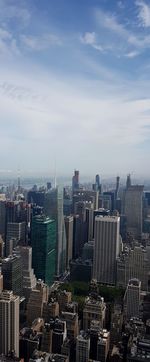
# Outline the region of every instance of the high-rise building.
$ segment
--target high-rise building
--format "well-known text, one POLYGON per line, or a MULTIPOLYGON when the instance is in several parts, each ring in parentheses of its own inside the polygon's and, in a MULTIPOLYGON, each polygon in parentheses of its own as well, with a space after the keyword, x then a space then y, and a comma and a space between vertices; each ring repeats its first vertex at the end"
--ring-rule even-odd
POLYGON ((66 239, 66 268, 69 269, 69 261, 72 259, 73 255, 73 216, 66 216, 64 220, 65 220, 66 239))
POLYGON ((111 216, 113 217, 107 216, 102 217, 98 215, 95 219, 95 244, 94 251, 93 274, 93 278, 99 282, 114 285, 116 282, 116 260, 119 254, 119 236, 120 218, 116 216, 111 216))
POLYGON ((20 247, 20 252, 22 263, 22 275, 23 279, 22 280, 23 290, 23 294, 25 297, 27 301, 28 301, 31 292, 36 286, 36 278, 34 272, 34 271, 32 268, 32 248, 27 246, 28 247, 20 247))
POLYGON ((35 289, 32 290, 27 306, 27 320, 30 326, 34 320, 38 318, 42 317, 43 313, 43 306, 46 301, 47 304, 48 300, 48 289, 47 285, 42 282, 43 281, 38 281, 35 289))
POLYGON ((131 185, 126 188, 124 195, 124 213, 127 219, 127 232, 128 232, 132 233, 135 238, 140 238, 142 233, 142 202, 143 190, 143 186, 141 185, 131 185))
POLYGON ((129 280, 133 278, 139 279, 141 282, 141 289, 143 290, 147 290, 148 288, 148 283, 150 267, 149 265, 148 254, 147 249, 140 245, 126 251, 125 254, 123 251, 117 259, 117 286, 121 286, 125 288, 126 288, 129 280))
MULTIPOLYGON (((8 256, 12 254, 13 244, 13 242, 11 246, 11 240, 16 240, 16 244, 24 245, 26 240, 26 226, 25 222, 19 222, 21 223, 15 222, 8 222, 7 224, 6 241, 6 256, 8 256)), ((16 246, 15 244, 14 246, 16 246)))
POLYGON ((11 256, 2 260, 2 267, 3 281, 3 285, 4 289, 14 291, 12 292, 16 295, 22 296, 23 291, 22 288, 22 264, 21 257, 17 255, 12 255, 14 256, 11 256))
POLYGON ((0 354, 4 353, 2 354, 8 355, 8 353, 13 352, 14 352, 17 357, 19 357, 19 297, 14 295, 12 291, 3 291, 0 295, 0 354))
POLYGON ((96 298, 92 298, 94 297, 90 296, 85 299, 85 303, 83 311, 83 329, 86 331, 90 328, 92 320, 95 320, 99 322, 99 324, 101 327, 102 328, 104 327, 106 310, 106 305, 103 298, 99 296, 96 298))
POLYGON ((127 318, 129 319, 132 317, 138 317, 139 315, 140 298, 141 286, 141 282, 137 279, 132 279, 130 280, 129 281, 126 290, 124 299, 125 303, 125 313, 127 318))
POLYGON ((50 218, 43 215, 39 215, 34 217, 32 221, 31 228, 31 233, 32 255, 32 263, 35 274, 37 278, 42 280, 49 285, 53 283, 55 273, 56 257, 56 225, 55 221, 50 219, 50 218))
POLYGON ((87 362, 89 361, 90 345, 90 338, 88 333, 82 332, 81 334, 77 336, 76 343, 76 362, 87 362))
POLYGON ((66 236, 64 219, 63 210, 63 191, 64 190, 59 187, 56 188, 51 190, 45 194, 44 210, 45 214, 56 222, 56 273, 57 277, 63 275, 66 270, 66 236))
POLYGON ((72 178, 72 192, 73 192, 78 189, 79 189, 79 171, 75 170, 74 173, 73 177, 72 178))

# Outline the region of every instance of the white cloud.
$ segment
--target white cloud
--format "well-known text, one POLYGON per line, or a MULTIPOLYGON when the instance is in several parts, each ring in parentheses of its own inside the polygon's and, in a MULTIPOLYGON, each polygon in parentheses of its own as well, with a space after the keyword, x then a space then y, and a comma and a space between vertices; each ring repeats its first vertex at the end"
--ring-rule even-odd
POLYGON ((20 1, 18 3, 14 4, 7 0, 0 0, 0 19, 2 19, 2 21, 9 22, 12 18, 17 19, 18 23, 19 21, 20 26, 24 26, 28 25, 29 21, 30 21, 31 15, 28 9, 22 5, 20 1))
MULTIPOLYGON (((122 162, 123 159, 127 160, 130 155, 131 150, 142 142, 149 139, 149 133, 145 126, 150 125, 148 113, 146 114, 150 107, 150 99, 144 100, 131 100, 131 98, 136 97, 136 91, 143 88, 140 83, 131 84, 127 82, 124 91, 118 83, 113 82, 110 89, 110 81, 98 82, 75 79, 71 78, 71 83, 69 79, 58 78, 49 73, 45 73, 40 69, 33 69, 32 66, 22 73, 14 69, 0 70, 0 101, 1 113, 4 116, 0 122, 2 138, 6 139, 6 144, 11 155, 5 162, 5 167, 9 168, 15 161, 17 165, 21 161, 22 167, 33 167, 34 170, 42 167, 46 168, 52 155, 56 154, 58 166, 62 172, 70 170, 78 160, 80 167, 83 167, 83 172, 89 169, 89 162, 93 162, 90 165, 91 172, 99 167, 99 163, 106 170, 107 166, 113 172, 115 163, 122 162), (111 167, 112 161, 112 157, 114 157, 114 163, 111 167), (102 156, 105 148, 105 157, 102 156), (8 163, 11 158, 11 165, 6 163, 8 163)), ((3 156, 2 147, 0 143, 0 151, 3 156)), ((136 160, 133 156, 133 162, 136 160)))
POLYGON ((138 17, 140 21, 140 25, 142 25, 144 27, 150 27, 150 6, 145 3, 144 1, 138 0, 135 2, 136 4, 139 8, 139 12, 138 17))
POLYGON ((129 58, 133 58, 137 57, 140 53, 137 51, 130 51, 129 53, 125 54, 125 57, 129 58))
POLYGON ((42 50, 47 49, 51 46, 54 45, 58 46, 62 45, 62 42, 60 38, 53 34, 44 34, 39 36, 27 35, 21 35, 21 37, 20 38, 24 45, 28 48, 35 51, 39 51, 42 50))
POLYGON ((83 44, 90 45, 95 49, 101 51, 103 51, 103 47, 99 44, 98 45, 97 40, 96 33, 94 32, 86 32, 85 34, 80 37, 80 39, 83 44))

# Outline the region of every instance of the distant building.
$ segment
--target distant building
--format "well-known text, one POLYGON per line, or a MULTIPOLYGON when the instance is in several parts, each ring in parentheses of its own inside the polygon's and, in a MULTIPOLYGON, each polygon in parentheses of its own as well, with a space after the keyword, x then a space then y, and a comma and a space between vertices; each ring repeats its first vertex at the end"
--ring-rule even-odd
POLYGON ((135 238, 141 238, 142 230, 142 202, 143 190, 143 186, 135 185, 129 185, 125 191, 124 196, 124 213, 127 219, 127 231, 131 233, 132 233, 135 238))
POLYGON ((35 216, 32 221, 31 228, 31 233, 32 255, 32 264, 37 278, 42 280, 49 285, 51 285, 54 279, 55 274, 56 258, 56 225, 54 220, 52 220, 48 217, 42 216, 35 216))
POLYGON ((97 281, 101 283, 110 284, 114 285, 116 282, 116 260, 119 254, 119 236, 120 218, 116 216, 105 216, 103 217, 98 215, 95 219, 95 244, 94 251, 93 274, 93 278, 97 280, 97 281))
POLYGON ((66 268, 69 269, 69 263, 71 259, 72 261, 73 253, 73 216, 68 216, 64 218, 65 223, 66 237, 66 268))
POLYGON ((58 278, 64 274, 66 270, 66 233, 64 220, 63 207, 63 189, 60 187, 59 187, 49 190, 45 195, 44 207, 44 211, 45 215, 49 217, 50 219, 55 220, 56 226, 56 271, 55 273, 58 278))
POLYGON ((140 298, 141 286, 141 282, 137 279, 131 279, 130 281, 129 279, 128 285, 126 289, 124 300, 125 300, 125 312, 127 319, 130 319, 132 317, 138 317, 139 315, 140 298))
POLYGON ((141 289, 144 290, 148 290, 148 283, 150 267, 149 266, 148 254, 146 249, 142 246, 135 246, 134 248, 120 254, 120 255, 117 259, 117 285, 120 286, 127 288, 126 287, 130 279, 135 278, 139 279, 141 282, 141 289))
POLYGON ((48 300, 48 289, 47 285, 42 282, 43 281, 38 281, 35 289, 32 290, 29 300, 27 304, 27 320, 30 327, 32 323, 35 319, 40 318, 42 317, 43 313, 43 308, 45 301, 47 304, 48 300))
POLYGON ((3 291, 0 295, 0 354, 9 355, 7 354, 13 351, 15 353, 16 357, 19 357, 19 297, 14 295, 12 291, 3 291))
POLYGON ((79 172, 80 171, 76 170, 75 169, 74 174, 72 178, 72 192, 74 192, 74 191, 79 189, 79 172))
POLYGON ((15 256, 11 256, 2 260, 2 264, 3 284, 3 288, 7 290, 11 290, 16 295, 22 296, 23 292, 22 285, 22 264, 21 257, 17 255, 13 255, 15 256))

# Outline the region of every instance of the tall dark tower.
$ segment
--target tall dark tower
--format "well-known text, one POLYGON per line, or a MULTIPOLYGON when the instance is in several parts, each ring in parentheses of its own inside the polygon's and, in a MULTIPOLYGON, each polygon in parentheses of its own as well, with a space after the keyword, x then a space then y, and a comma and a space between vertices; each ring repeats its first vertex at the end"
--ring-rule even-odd
POLYGON ((118 197, 119 185, 120 181, 120 177, 118 175, 116 178, 116 186, 115 195, 115 199, 119 198, 118 197))
POLYGON ((72 192, 74 192, 74 191, 79 189, 79 172, 80 171, 76 170, 75 169, 74 174, 72 178, 72 192))
POLYGON ((127 190, 131 185, 131 175, 129 173, 127 176, 126 187, 127 190))

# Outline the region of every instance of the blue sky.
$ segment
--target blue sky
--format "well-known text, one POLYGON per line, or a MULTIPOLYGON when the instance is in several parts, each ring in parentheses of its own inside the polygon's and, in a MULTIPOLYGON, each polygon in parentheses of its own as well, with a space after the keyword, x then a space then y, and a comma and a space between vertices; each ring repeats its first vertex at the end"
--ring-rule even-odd
POLYGON ((16 171, 19 165, 23 173, 48 172, 52 175, 56 161, 57 172, 62 175, 71 174, 74 168, 78 168, 82 174, 91 176, 97 173, 104 174, 125 174, 131 171, 135 174, 149 176, 150 128, 150 1, 141 0, 18 0, 0 0, 0 103, 1 115, 0 119, 1 131, 0 153, 1 157, 1 170, 16 171))

